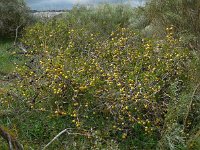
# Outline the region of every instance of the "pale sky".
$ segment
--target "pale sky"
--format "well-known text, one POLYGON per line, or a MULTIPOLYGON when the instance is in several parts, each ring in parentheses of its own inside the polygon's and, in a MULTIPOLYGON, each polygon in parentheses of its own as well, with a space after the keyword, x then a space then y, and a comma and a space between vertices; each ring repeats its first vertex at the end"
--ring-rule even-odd
POLYGON ((94 4, 104 2, 113 3, 122 2, 129 2, 133 5, 131 6, 137 6, 142 5, 144 4, 146 0, 25 0, 30 8, 35 10, 43 10, 58 9, 70 9, 75 4, 94 4))

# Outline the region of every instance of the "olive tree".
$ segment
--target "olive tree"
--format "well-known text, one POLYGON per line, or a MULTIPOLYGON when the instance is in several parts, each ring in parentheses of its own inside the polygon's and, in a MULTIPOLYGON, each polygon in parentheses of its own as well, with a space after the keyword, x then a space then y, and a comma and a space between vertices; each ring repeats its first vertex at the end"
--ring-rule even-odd
POLYGON ((0 36, 5 37, 5 36, 8 37, 14 36, 16 33, 17 32, 22 29, 23 26, 27 24, 27 21, 29 17, 29 10, 24 1, 25 0, 1 0, 0 3, 0 36))

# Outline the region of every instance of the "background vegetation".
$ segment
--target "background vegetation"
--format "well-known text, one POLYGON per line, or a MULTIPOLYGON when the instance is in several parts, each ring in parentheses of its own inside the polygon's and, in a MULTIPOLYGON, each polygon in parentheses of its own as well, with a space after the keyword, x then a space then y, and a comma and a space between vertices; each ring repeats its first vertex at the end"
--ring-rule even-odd
MULTIPOLYGON (((44 20, 28 26, 22 31, 23 37, 19 40, 28 50, 22 56, 19 49, 9 49, 9 41, 1 41, 1 56, 4 60, 0 63, 2 67, 3 79, 9 79, 9 85, 5 87, 5 82, 0 81, 0 91, 1 99, 0 110, 1 124, 11 135, 15 136, 26 149, 41 149, 57 135, 63 133, 45 149, 158 149, 162 150, 191 149, 197 150, 200 146, 199 125, 200 76, 199 45, 199 2, 186 0, 169 1, 151 0, 144 7, 132 8, 127 5, 112 5, 104 4, 94 7, 75 6, 70 12, 55 17, 48 20, 44 20), (8 65, 15 63, 15 67, 8 65), (3 64, 7 63, 8 67, 3 64)), ((2 141, 1 149, 7 149, 7 144, 2 141)))
POLYGON ((1 0, 0 3, 0 37, 6 37, 15 36, 16 34, 16 30, 20 30, 19 31, 29 22, 31 18, 30 17, 29 10, 26 6, 25 2, 22 0, 1 0))

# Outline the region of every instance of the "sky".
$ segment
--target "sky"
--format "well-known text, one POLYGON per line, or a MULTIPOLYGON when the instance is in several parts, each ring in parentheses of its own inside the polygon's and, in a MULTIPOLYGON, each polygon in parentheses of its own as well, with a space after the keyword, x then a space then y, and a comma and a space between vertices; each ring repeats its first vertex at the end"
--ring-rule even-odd
POLYGON ((33 10, 50 10, 55 9, 59 10, 64 9, 70 9, 76 4, 94 4, 104 2, 115 3, 123 1, 124 2, 130 2, 132 6, 136 6, 143 5, 146 0, 24 0, 26 1, 28 6, 33 10))

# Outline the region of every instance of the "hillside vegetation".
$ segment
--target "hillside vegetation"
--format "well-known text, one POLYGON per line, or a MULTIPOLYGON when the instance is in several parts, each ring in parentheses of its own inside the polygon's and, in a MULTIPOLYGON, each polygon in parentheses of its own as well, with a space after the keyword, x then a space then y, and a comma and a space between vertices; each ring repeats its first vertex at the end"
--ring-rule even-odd
POLYGON ((10 82, 6 87, 0 79, 0 133, 3 138, 0 141, 0 149, 6 149, 10 146, 6 142, 5 133, 11 137, 8 141, 17 149, 22 149, 20 145, 25 149, 111 149, 162 150, 182 150, 186 149, 197 150, 200 146, 200 113, 200 94, 200 87, 199 34, 200 28, 199 24, 200 6, 198 1, 181 0, 173 1, 150 0, 144 7, 133 8, 127 5, 102 4, 95 7, 76 6, 69 12, 54 17, 50 19, 40 20, 31 25, 27 25, 20 33, 21 37, 18 42, 26 48, 27 52, 21 53, 19 48, 5 50, 11 44, 5 40, 0 43, 2 56, 0 63, 2 69, 0 71, 4 73, 3 78, 10 82), (14 64, 8 67, 3 64, 14 64), (7 58, 12 57, 11 61, 7 58))

